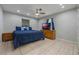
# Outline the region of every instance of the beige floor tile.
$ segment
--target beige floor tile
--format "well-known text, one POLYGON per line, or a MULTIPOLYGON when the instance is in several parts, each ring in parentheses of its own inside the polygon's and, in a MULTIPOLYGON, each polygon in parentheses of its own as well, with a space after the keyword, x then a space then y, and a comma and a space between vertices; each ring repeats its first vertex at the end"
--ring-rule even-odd
POLYGON ((67 41, 61 40, 54 40, 44 39, 46 40, 42 40, 30 43, 31 44, 25 44, 25 45, 20 47, 16 49, 13 49, 12 41, 11 43, 10 41, 5 43, 5 41, 2 45, 1 47, 0 45, 0 54, 3 55, 1 54, 6 55, 77 55, 78 54, 78 50, 77 45, 76 45, 73 43, 67 41))

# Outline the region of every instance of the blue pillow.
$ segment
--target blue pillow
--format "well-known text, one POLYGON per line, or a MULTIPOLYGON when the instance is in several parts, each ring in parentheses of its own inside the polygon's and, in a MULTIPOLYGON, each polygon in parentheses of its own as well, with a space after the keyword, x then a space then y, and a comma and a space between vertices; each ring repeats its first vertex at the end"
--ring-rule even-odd
POLYGON ((25 26, 21 27, 22 32, 23 31, 27 30, 27 27, 23 27, 25 26))
POLYGON ((27 29, 25 26, 24 30, 26 31, 27 29))
POLYGON ((29 26, 24 27, 23 25, 25 31, 26 30, 32 30, 32 27, 27 27, 29 26))
POLYGON ((27 27, 27 30, 32 30, 32 27, 27 27))
POLYGON ((24 27, 18 27, 17 25, 16 30, 17 31, 23 31, 28 30, 32 30, 32 27, 26 27, 22 26, 24 27))
POLYGON ((32 30, 32 27, 29 27, 29 30, 32 30))
POLYGON ((21 27, 16 27, 16 31, 21 31, 21 27))

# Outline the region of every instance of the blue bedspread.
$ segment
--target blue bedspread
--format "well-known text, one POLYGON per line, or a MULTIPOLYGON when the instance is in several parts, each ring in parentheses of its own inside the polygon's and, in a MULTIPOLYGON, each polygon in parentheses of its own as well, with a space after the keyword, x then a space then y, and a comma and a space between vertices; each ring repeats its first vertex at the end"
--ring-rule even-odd
POLYGON ((13 39, 14 48, 16 48, 24 44, 32 42, 37 40, 44 39, 44 36, 42 32, 41 31, 33 30, 29 30, 27 31, 15 31, 13 32, 14 40, 13 39))

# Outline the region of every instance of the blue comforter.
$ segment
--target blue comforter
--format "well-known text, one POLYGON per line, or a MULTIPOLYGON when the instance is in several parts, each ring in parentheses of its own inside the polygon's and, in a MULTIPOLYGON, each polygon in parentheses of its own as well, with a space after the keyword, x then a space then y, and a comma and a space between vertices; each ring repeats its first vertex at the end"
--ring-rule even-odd
POLYGON ((29 30, 27 31, 15 31, 13 32, 14 40, 13 39, 14 48, 16 48, 24 44, 32 42, 37 40, 44 39, 44 36, 42 32, 41 31, 33 30, 29 30))

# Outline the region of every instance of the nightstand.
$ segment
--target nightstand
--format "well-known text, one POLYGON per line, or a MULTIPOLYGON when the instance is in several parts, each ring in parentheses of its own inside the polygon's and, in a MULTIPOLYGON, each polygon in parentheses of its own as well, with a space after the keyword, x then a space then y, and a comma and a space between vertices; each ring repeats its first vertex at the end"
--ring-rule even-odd
POLYGON ((3 33, 2 36, 2 41, 4 42, 13 40, 13 33, 3 33))

